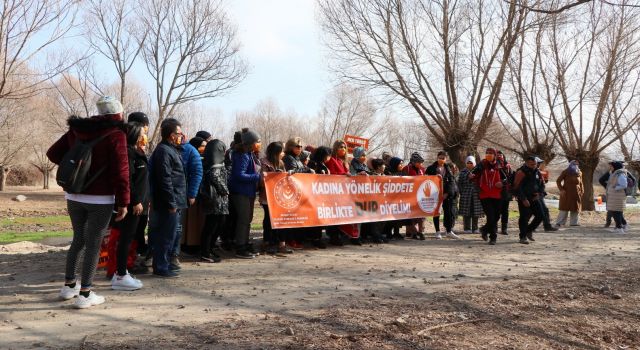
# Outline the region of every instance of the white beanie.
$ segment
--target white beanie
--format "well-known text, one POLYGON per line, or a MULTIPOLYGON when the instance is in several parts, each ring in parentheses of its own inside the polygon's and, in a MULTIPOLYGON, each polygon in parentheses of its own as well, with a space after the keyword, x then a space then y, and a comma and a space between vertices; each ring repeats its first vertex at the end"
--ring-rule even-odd
POLYGON ((475 167, 476 165, 476 161, 475 157, 470 155, 470 156, 467 157, 465 161, 465 164, 471 162, 475 167))
POLYGON ((99 115, 103 115, 123 113, 123 108, 122 104, 118 100, 111 96, 102 96, 96 103, 99 115))

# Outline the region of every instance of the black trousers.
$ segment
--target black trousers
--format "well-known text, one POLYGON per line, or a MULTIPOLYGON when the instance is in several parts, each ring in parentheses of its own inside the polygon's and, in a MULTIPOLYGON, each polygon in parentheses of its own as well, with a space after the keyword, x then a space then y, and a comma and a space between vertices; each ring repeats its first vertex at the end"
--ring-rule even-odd
POLYGON ((509 207, 510 201, 508 200, 501 199, 500 202, 500 211, 499 213, 501 221, 501 230, 506 231, 508 227, 509 213, 509 207))
POLYGON ((611 214, 616 226, 616 228, 623 228, 624 225, 626 225, 626 221, 623 216, 623 212, 621 211, 610 211, 611 214))
POLYGON ((226 219, 227 215, 220 215, 210 214, 206 215, 204 224, 201 233, 200 252, 202 257, 210 258, 212 249, 213 249, 218 238, 222 233, 225 227, 226 219))
POLYGON ((138 254, 147 254, 148 246, 145 241, 145 236, 146 230, 148 223, 148 214, 146 215, 140 215, 139 218, 138 225, 136 229, 135 238, 134 238, 137 243, 137 247, 136 249, 138 254))
POLYGON ((268 206, 264 204, 261 204, 264 210, 263 227, 263 242, 270 244, 278 244, 287 240, 288 233, 287 230, 277 229, 273 229, 271 223, 268 206))
POLYGON ((128 254, 131 243, 136 233, 141 216, 135 215, 133 213, 133 208, 130 204, 128 207, 128 212, 124 219, 119 223, 120 233, 116 252, 117 270, 118 275, 123 276, 127 274, 127 266, 128 254))
MULTIPOLYGON (((614 216, 612 211, 607 211, 606 224, 609 225, 610 225, 612 220, 614 217, 614 216)), ((619 217, 621 222, 623 226, 627 224, 626 220, 624 217, 623 212, 619 212, 621 213, 621 218, 619 217)))
POLYGON ((550 220, 550 215, 548 207, 547 207, 543 195, 543 197, 540 198, 540 202, 543 210, 543 215, 544 213, 542 224, 543 222, 543 226, 546 230, 553 227, 550 220))
POLYGON ((532 232, 542 223, 544 216, 544 210, 540 199, 533 199, 529 201, 529 207, 524 206, 523 202, 520 200, 518 200, 518 206, 520 215, 519 222, 519 232, 520 239, 526 239, 528 233, 532 232), (533 216, 533 220, 529 221, 533 216))
POLYGON ((500 217, 501 199, 485 198, 487 199, 481 199, 481 203, 485 214, 487 218, 487 221, 485 227, 486 233, 488 233, 491 240, 497 239, 497 227, 500 217))

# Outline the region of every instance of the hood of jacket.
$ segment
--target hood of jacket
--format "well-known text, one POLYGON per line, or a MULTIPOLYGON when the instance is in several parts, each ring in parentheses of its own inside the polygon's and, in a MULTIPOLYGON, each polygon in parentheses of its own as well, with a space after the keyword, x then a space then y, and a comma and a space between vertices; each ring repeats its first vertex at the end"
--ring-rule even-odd
POLYGON ((203 168, 207 169, 215 165, 222 165, 225 159, 226 147, 225 143, 218 139, 215 139, 207 143, 204 153, 203 168))
POLYGON ((119 115, 101 115, 99 116, 94 116, 87 118, 82 118, 75 116, 68 118, 67 123, 78 139, 90 139, 102 134, 106 131, 115 128, 121 130, 126 133, 126 125, 119 115))

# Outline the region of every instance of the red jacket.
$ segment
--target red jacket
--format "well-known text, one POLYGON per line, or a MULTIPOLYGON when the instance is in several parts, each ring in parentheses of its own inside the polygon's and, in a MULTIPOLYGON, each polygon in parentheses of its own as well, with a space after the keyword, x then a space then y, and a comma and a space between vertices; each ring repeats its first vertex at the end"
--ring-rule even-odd
POLYGON ((482 199, 502 199, 502 188, 499 188, 495 185, 500 182, 504 184, 504 174, 500 171, 497 162, 489 162, 486 160, 482 160, 482 162, 472 171, 475 176, 474 180, 478 185, 480 189, 479 198, 482 199))
POLYGON ((349 173, 349 168, 340 160, 334 157, 330 157, 332 158, 326 163, 326 165, 329 170, 331 175, 344 175, 349 173))
POLYGON ((411 163, 405 167, 402 172, 404 176, 418 176, 425 175, 425 169, 423 168, 418 168, 413 165, 411 163))
POLYGON ((94 139, 109 132, 116 131, 94 146, 92 154, 92 160, 90 172, 96 172, 107 163, 107 168, 87 189, 83 194, 96 195, 114 195, 117 207, 126 207, 130 201, 129 168, 126 135, 124 131, 124 123, 114 115, 106 115, 87 118, 72 117, 68 119, 69 130, 48 149, 47 156, 52 163, 59 164, 66 153, 75 143, 76 139, 85 140, 94 139))

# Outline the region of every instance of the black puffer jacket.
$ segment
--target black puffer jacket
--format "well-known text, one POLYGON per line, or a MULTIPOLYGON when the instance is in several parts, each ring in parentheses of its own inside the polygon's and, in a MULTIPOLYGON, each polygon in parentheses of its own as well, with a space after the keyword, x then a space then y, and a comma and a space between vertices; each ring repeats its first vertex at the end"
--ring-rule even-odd
POLYGON ((150 160, 150 178, 152 201, 153 209, 163 210, 187 208, 186 180, 181 157, 180 152, 177 148, 166 141, 162 141, 156 148, 153 153, 150 160))
MULTIPOLYGON (((445 173, 443 177, 443 193, 449 194, 447 196, 454 197, 458 196, 459 192, 457 184, 456 179, 451 170, 450 165, 445 163, 444 165, 445 173)), ((434 162, 433 164, 426 168, 426 175, 439 175, 438 168, 438 162, 434 162)))
POLYGON ((130 173, 130 207, 134 206, 138 204, 142 204, 145 212, 148 210, 148 195, 149 189, 148 182, 148 160, 145 154, 139 151, 133 146, 128 146, 129 167, 130 173))
POLYGON ((222 141, 215 139, 207 144, 204 153, 204 158, 203 165, 204 173, 198 198, 202 205, 204 215, 229 215, 229 200, 228 198, 229 192, 227 183, 228 179, 228 173, 224 164, 225 156, 225 145, 222 141))

